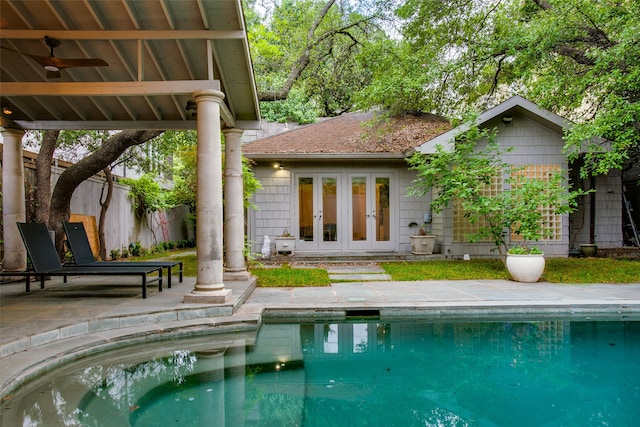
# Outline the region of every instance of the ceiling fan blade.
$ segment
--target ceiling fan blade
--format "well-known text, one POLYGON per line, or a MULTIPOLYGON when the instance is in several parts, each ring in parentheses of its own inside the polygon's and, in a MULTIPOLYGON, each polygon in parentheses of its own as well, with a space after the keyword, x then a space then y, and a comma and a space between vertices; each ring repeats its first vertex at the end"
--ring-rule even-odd
POLYGON ((54 67, 60 69, 76 67, 91 67, 108 66, 109 64, 104 60, 97 58, 61 58, 54 56, 42 56, 21 52, 5 46, 0 46, 3 49, 18 53, 34 60, 42 67, 54 67))
POLYGON ((107 62, 101 59, 97 58, 67 58, 49 57, 49 63, 46 65, 52 65, 60 69, 75 67, 91 67, 108 66, 107 62))

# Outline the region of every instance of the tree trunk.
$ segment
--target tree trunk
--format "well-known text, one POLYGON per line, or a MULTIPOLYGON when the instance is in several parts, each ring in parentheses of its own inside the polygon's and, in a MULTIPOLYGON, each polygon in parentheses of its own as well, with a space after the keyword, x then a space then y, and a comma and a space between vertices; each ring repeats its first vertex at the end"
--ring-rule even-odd
POLYGON ((40 150, 35 159, 36 167, 35 211, 36 221, 39 222, 48 223, 51 197, 51 180, 52 168, 51 164, 60 130, 49 130, 44 133, 43 140, 40 150))
POLYGON ((61 256, 64 251, 62 222, 68 221, 70 214, 70 204, 73 193, 80 184, 112 163, 130 147, 142 144, 164 132, 162 131, 123 131, 111 137, 97 150, 70 167, 62 173, 53 191, 50 208, 49 223, 50 229, 55 231, 56 248, 61 256))
POLYGON ((112 200, 113 188, 113 179, 110 167, 107 167, 103 169, 105 175, 107 190, 104 200, 102 200, 102 196, 104 193, 104 187, 103 185, 100 201, 101 209, 100 213, 98 230, 99 244, 99 249, 100 257, 103 261, 106 260, 106 244, 104 232, 104 226, 106 218, 106 214, 112 200))

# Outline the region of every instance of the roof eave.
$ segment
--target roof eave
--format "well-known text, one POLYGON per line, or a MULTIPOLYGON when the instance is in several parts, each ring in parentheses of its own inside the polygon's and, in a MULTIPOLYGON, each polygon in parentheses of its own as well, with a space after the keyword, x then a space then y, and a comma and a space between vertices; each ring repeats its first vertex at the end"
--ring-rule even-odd
POLYGON ((348 160, 352 161, 365 160, 404 160, 407 156, 403 153, 244 153, 245 157, 255 160, 341 160, 348 160))

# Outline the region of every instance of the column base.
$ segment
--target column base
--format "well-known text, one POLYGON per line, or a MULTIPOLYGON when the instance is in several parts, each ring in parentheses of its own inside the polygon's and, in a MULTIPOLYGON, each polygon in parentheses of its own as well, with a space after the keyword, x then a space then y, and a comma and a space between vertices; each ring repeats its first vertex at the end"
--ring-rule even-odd
POLYGON ((188 294, 184 295, 183 303, 215 304, 220 304, 228 302, 232 292, 229 288, 216 291, 195 291, 195 290, 188 294))
POLYGON ((251 276, 249 272, 245 270, 240 270, 242 271, 225 271, 223 274, 223 280, 224 282, 231 281, 247 281, 249 280, 251 276))

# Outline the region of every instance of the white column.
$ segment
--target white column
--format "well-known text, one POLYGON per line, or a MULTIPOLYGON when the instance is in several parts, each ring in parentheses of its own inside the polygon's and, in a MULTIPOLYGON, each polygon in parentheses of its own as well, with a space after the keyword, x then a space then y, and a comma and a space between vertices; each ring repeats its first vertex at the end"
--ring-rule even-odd
POLYGON ((26 250, 20 236, 16 223, 25 222, 26 214, 25 205, 24 170, 21 139, 25 132, 17 129, 0 128, 3 139, 2 191, 3 227, 4 253, 3 269, 7 271, 18 271, 26 269, 26 250))
POLYGON ((225 140, 225 186, 224 190, 225 202, 224 210, 225 214, 224 235, 226 254, 225 280, 247 281, 250 277, 246 267, 244 255, 245 232, 244 225, 244 209, 241 140, 243 129, 223 129, 225 140))
POLYGON ((184 303, 225 303, 232 291, 225 288, 223 280, 223 224, 222 161, 220 119, 220 106, 225 94, 216 90, 203 90, 193 93, 197 106, 197 177, 196 200, 196 231, 197 275, 195 287, 192 292, 184 296, 184 303))

